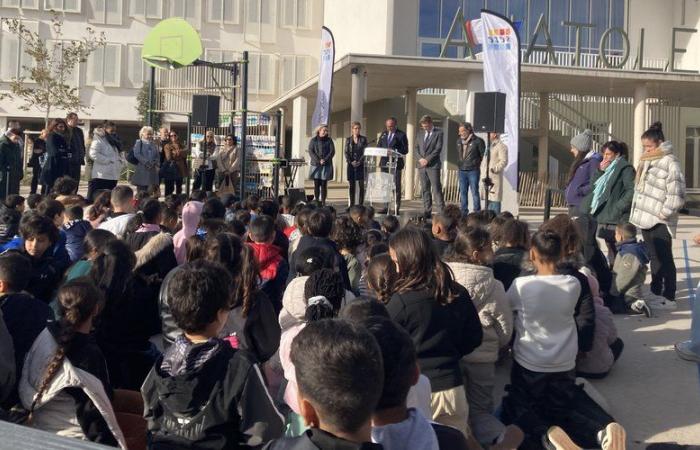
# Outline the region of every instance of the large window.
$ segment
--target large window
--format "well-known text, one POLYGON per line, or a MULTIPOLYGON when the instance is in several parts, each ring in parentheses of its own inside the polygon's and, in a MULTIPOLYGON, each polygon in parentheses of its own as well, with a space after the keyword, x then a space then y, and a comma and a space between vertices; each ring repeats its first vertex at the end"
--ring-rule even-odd
MULTIPOLYGON (((47 48, 51 55, 52 60, 57 64, 61 64, 63 55, 62 51, 63 44, 64 46, 64 41, 56 40, 48 40, 47 43, 47 48)), ((79 87, 79 76, 80 68, 79 64, 71 68, 69 76, 66 70, 63 74, 65 77, 65 82, 70 86, 75 88, 79 87)))
POLYGON ((128 44, 127 49, 127 77, 129 85, 134 88, 138 88, 142 87, 144 82, 148 79, 148 70, 149 66, 145 63, 141 57, 142 47, 141 45, 128 44))
POLYGON ((277 0, 246 0, 245 6, 246 10, 245 39, 257 43, 276 43, 277 13, 277 0))
MULTIPOLYGON (((22 76, 28 76, 28 68, 33 66, 34 62, 33 58, 24 51, 24 45, 17 36, 9 32, 3 23, 0 33, 0 79, 6 81, 22 76)), ((23 25, 35 32, 38 32, 38 22, 28 21, 22 21, 23 25)))
POLYGON ((213 49, 205 49, 205 60, 211 62, 218 63, 231 62, 240 59, 240 53, 233 50, 213 49))
POLYGON ((198 29, 201 25, 201 13, 202 7, 201 0, 170 0, 169 17, 179 17, 186 20, 194 27, 198 29))
POLYGON ((130 0, 130 4, 129 13, 131 17, 142 19, 163 19, 163 0, 130 0))
POLYGON ((88 4, 89 8, 89 21, 93 23, 112 25, 122 25, 123 5, 123 0, 89 0, 88 4))
POLYGON ((311 71, 312 60, 309 56, 291 55, 283 55, 280 60, 281 71, 280 78, 280 94, 284 93, 289 91, 309 78, 311 71))
POLYGON ((39 0, 0 0, 0 7, 12 8, 33 9, 35 10, 39 8, 39 0))
POLYGON ((93 86, 116 87, 120 87, 121 63, 121 44, 115 43, 108 43, 103 47, 101 47, 92 52, 88 58, 87 77, 87 85, 93 86))
POLYGON ((208 22, 214 23, 218 23, 222 25, 227 24, 241 24, 241 0, 207 0, 207 16, 208 22))
POLYGON ((687 188, 697 189, 700 188, 700 170, 698 167, 700 164, 700 127, 687 127, 686 132, 685 172, 686 182, 687 188))
POLYGON ((248 84, 250 93, 255 94, 271 95, 275 94, 276 66, 276 61, 275 56, 271 54, 253 53, 249 53, 249 57, 248 84))
POLYGON ((311 15, 310 0, 280 0, 282 10, 281 14, 282 26, 286 27, 302 29, 311 29, 311 15))
POLYGON ((61 12, 65 12, 80 13, 81 9, 81 0, 45 0, 45 10, 52 10, 61 12))
MULTIPOLYGON (((442 43, 447 36, 450 26, 458 8, 462 6, 466 20, 478 18, 482 8, 490 9, 513 19, 520 25, 521 46, 526 47, 535 31, 539 19, 542 14, 547 22, 555 49, 561 51, 573 51, 575 47, 575 32, 573 28, 561 25, 567 21, 593 24, 594 28, 584 28, 581 32, 581 43, 582 53, 597 53, 601 36, 606 29, 612 27, 625 28, 625 14, 626 0, 420 0, 419 9, 419 50, 422 56, 433 56, 441 52, 435 46, 442 43)), ((618 33, 612 33, 608 41, 607 51, 614 54, 622 51, 622 39, 618 33)), ((462 52, 452 51, 455 57, 463 57, 462 52)), ((541 35, 537 42, 542 45, 545 39, 541 35)), ((457 33, 453 38, 460 38, 457 33)))

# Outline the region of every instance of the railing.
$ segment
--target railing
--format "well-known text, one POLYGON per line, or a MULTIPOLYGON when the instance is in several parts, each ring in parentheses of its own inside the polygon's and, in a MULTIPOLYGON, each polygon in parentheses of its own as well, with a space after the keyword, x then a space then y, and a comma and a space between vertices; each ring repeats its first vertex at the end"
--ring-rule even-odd
MULTIPOLYGON (((579 56, 579 64, 575 66, 575 52, 567 51, 554 51, 556 62, 551 61, 550 54, 546 52, 539 51, 531 53, 529 58, 526 61, 526 49, 521 49, 521 59, 524 64, 537 65, 551 65, 569 67, 595 68, 600 69, 606 68, 598 52, 592 53, 585 53, 581 52, 579 56)), ((651 58, 644 58, 644 67, 651 69, 660 69, 666 72, 669 68, 669 61, 665 59, 651 58)), ((630 56, 620 70, 634 70, 638 68, 638 59, 630 55, 630 56)), ((613 65, 619 65, 622 61, 622 55, 607 55, 608 62, 613 65)), ((479 54, 476 59, 481 59, 479 54)))
POLYGON ((435 95, 437 96, 446 94, 446 89, 432 88, 424 88, 426 89, 422 89, 417 92, 420 95, 435 95))

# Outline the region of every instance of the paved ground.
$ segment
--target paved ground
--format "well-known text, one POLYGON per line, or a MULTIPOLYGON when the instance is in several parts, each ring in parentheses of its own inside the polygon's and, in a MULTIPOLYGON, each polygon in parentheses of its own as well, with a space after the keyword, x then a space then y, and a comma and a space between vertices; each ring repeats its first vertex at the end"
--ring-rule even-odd
MULTIPOLYGON (((691 295, 689 287, 696 287, 700 278, 700 247, 693 244, 692 237, 700 231, 700 217, 682 216, 673 249, 676 266, 678 270, 678 310, 660 314, 656 317, 649 319, 633 316, 615 316, 619 334, 625 343, 624 352, 607 379, 592 382, 593 386, 602 394, 609 407, 609 412, 628 430, 628 449, 644 449, 649 442, 675 442, 681 444, 700 444, 700 381, 698 365, 680 360, 676 355, 672 345, 677 341, 687 339, 690 327, 689 303, 691 295), (687 258, 683 246, 687 246, 687 258)), ((346 189, 331 187, 328 198, 339 209, 346 207, 346 189)), ((521 212, 521 217, 535 227, 542 222, 542 210, 528 209, 521 212)), ((420 201, 404 202, 402 219, 406 220, 420 211, 420 201)), ((503 385, 508 381, 508 367, 500 367, 498 372, 499 382, 503 385)))

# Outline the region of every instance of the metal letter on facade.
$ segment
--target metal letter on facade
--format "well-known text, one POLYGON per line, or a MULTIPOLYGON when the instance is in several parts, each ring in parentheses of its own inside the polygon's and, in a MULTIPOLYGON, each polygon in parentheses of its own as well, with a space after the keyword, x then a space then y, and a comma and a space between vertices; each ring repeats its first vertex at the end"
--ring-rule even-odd
POLYGON ((533 51, 538 51, 547 52, 550 58, 549 63, 557 65, 557 60, 547 22, 543 14, 541 14, 534 33, 530 40, 529 44, 524 57, 525 61, 529 63, 529 57, 533 51), (535 44, 541 30, 544 34, 545 40, 545 46, 535 44))
POLYGON ((683 48, 676 47, 677 40, 676 39, 676 35, 678 32, 689 33, 697 33, 698 30, 693 28, 684 28, 674 27, 672 30, 672 41, 671 56, 670 71, 674 72, 683 73, 690 73, 695 74, 699 72, 694 70, 680 69, 675 69, 675 58, 676 54, 683 54, 687 52, 687 50, 683 48))
POLYGON ((564 26, 569 26, 574 27, 576 31, 575 36, 575 43, 574 66, 580 66, 581 42, 581 32, 583 28, 594 28, 594 25, 589 23, 584 23, 564 21, 562 24, 564 26))
POLYGON ((619 69, 624 67, 629 58, 630 50, 630 45, 628 36, 624 29, 618 27, 614 27, 606 30, 601 37, 599 45, 599 56, 605 68, 610 68, 619 69), (623 47, 624 51, 622 61, 618 64, 611 63, 605 51, 608 39, 613 32, 619 32, 623 39, 623 47))

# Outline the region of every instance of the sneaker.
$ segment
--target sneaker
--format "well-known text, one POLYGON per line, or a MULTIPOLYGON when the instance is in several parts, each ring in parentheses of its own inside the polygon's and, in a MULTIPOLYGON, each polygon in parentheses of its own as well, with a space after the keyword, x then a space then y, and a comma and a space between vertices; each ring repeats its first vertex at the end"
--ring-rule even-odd
POLYGON ((546 435, 543 438, 543 443, 546 449, 551 450, 583 450, 577 445, 576 445, 566 432, 558 426, 554 426, 549 428, 546 435))
POLYGON ((700 355, 699 355, 690 349, 691 343, 690 341, 683 341, 681 342, 677 342, 674 346, 676 352, 679 357, 684 360, 694 362, 700 363, 700 355))
POLYGON ((626 431, 620 424, 613 422, 606 426, 606 428, 598 433, 598 439, 602 450, 626 450, 626 431))
POLYGON ((649 301, 648 303, 652 310, 665 310, 669 311, 676 310, 677 306, 676 302, 667 299, 663 297, 657 297, 659 298, 649 301))
POLYGON ((650 307, 646 301, 642 299, 638 299, 630 305, 630 309, 634 312, 638 314, 644 314, 648 318, 652 317, 652 311, 650 307))

